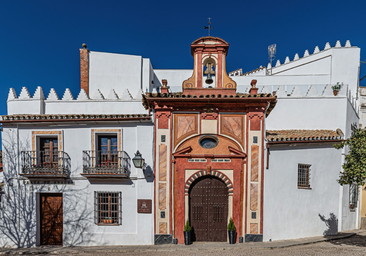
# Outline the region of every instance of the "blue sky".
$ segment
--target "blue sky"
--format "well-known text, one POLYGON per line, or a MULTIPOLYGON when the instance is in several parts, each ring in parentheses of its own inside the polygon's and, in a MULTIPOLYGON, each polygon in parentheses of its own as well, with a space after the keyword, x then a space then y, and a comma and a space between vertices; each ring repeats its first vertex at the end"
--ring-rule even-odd
MULTIPOLYGON (((75 98, 78 94, 80 86, 79 77, 79 49, 83 43, 87 43, 89 50, 139 55, 150 59, 155 69, 192 69, 194 60, 190 54, 190 42, 208 34, 203 28, 211 16, 213 29, 211 35, 220 37, 231 44, 227 60, 227 72, 242 68, 244 72, 252 70, 268 63, 267 48, 269 44, 277 43, 277 58, 283 63, 287 55, 292 60, 296 52, 301 57, 307 48, 311 54, 317 44, 322 50, 326 42, 330 42, 331 46, 335 45, 336 40, 340 40, 343 46, 348 38, 353 45, 361 48, 361 61, 366 61, 366 43, 364 10, 366 10, 366 1, 313 0, 301 1, 188 1, 130 1, 106 0, 102 1, 54 0, 11 1, 1 0, 0 8, 0 114, 6 114, 6 101, 9 88, 14 87, 18 95, 23 85, 33 94, 37 86, 42 86, 47 97, 50 88, 55 88, 58 95, 62 96, 65 88, 70 88, 75 98)), ((366 75, 366 64, 361 64, 361 76, 366 75)), ((366 86, 366 78, 362 84, 366 86)))

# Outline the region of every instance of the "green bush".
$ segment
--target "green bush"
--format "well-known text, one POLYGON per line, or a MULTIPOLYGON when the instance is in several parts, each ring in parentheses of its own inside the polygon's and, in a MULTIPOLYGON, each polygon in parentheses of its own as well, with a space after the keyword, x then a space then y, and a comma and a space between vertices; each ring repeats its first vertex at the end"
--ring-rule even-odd
POLYGON ((185 225, 184 228, 185 233, 186 232, 190 232, 192 228, 190 226, 189 220, 187 220, 185 225))
POLYGON ((232 218, 230 218, 229 223, 227 227, 228 231, 235 231, 236 229, 235 225, 232 218))

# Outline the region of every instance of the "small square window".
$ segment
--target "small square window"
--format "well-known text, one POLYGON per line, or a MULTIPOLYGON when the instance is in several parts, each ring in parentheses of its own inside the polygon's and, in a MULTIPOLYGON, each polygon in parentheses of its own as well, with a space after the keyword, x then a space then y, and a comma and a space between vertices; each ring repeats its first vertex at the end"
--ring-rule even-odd
POLYGON ((298 188, 310 188, 310 169, 311 165, 303 164, 298 164, 298 188))
POLYGON ((256 212, 252 212, 252 219, 256 219, 256 212))
POLYGON ((121 192, 95 192, 95 212, 94 210, 95 218, 95 224, 102 225, 122 225, 122 210, 121 212, 122 205, 121 196, 121 192))

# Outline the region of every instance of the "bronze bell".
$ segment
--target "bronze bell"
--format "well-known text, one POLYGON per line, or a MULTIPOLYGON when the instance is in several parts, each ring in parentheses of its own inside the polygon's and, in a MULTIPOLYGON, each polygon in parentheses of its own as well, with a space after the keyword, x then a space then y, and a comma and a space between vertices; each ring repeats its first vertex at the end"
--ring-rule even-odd
POLYGON ((213 63, 210 63, 210 62, 206 64, 206 71, 203 73, 207 75, 206 81, 204 81, 208 84, 212 84, 213 82, 212 75, 216 74, 215 73, 215 71, 213 69, 213 63))
POLYGON ((208 84, 212 84, 213 82, 212 76, 211 73, 208 73, 207 76, 207 78, 205 82, 208 84))

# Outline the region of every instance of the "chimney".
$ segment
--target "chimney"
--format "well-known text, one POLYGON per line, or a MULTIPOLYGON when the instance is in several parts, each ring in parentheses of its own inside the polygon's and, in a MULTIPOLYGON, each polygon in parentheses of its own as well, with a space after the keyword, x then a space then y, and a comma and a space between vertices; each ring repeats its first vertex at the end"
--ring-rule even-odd
POLYGON ((252 95, 256 95, 258 92, 258 88, 256 88, 256 86, 257 80, 253 79, 251 82, 251 86, 252 86, 250 89, 249 93, 252 95))
POLYGON ((80 81, 81 89, 84 89, 87 95, 89 95, 89 49, 88 51, 87 46, 84 42, 84 44, 82 44, 83 49, 80 49, 80 81))

